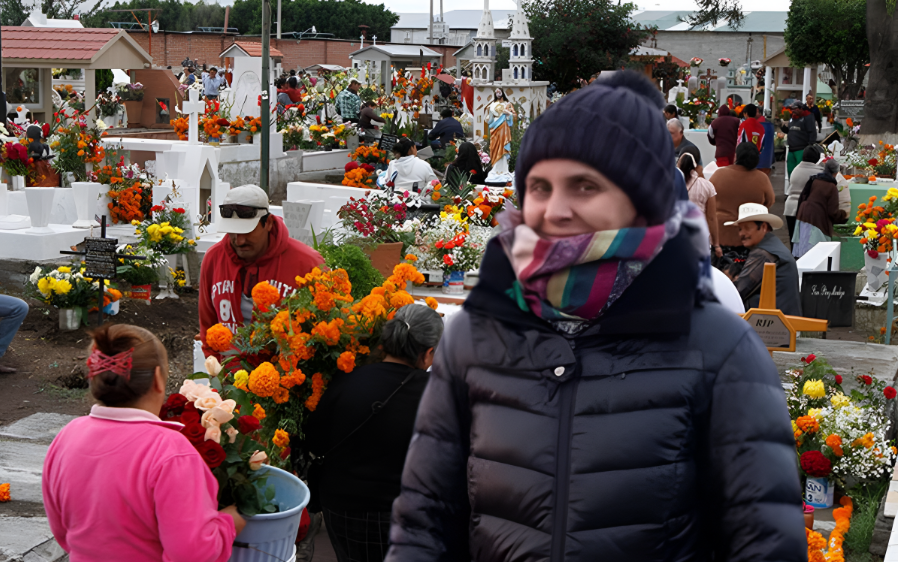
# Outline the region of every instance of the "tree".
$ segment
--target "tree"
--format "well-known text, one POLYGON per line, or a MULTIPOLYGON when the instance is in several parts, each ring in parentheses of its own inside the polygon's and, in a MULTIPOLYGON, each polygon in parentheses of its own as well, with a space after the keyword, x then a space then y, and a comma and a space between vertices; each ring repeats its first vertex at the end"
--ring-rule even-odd
MULTIPOLYGON (((98 3, 92 12, 81 17, 85 26, 94 27, 108 27, 110 21, 135 21, 130 13, 119 13, 106 11, 110 9, 154 9, 153 19, 158 20, 161 29, 172 31, 193 31, 199 26, 220 27, 224 25, 224 8, 216 3, 206 4, 201 0, 195 4, 178 0, 132 0, 128 2, 117 2, 113 5, 98 3)), ((139 14, 142 23, 146 24, 146 13, 139 14)))
POLYGON ((22 24, 28 16, 28 12, 22 0, 0 0, 0 25, 7 26, 18 26, 22 24))
MULTIPOLYGON (((871 143, 880 140, 892 144, 898 143, 898 66, 894 63, 898 58, 898 24, 895 17, 895 0, 866 0, 866 23, 870 65, 860 142, 871 143)), ((714 23, 722 19, 728 19, 733 27, 738 27, 741 22, 742 12, 739 0, 696 0, 699 9, 692 18, 686 20, 693 24, 714 23)))
POLYGON ((855 99, 866 74, 870 51, 867 40, 865 0, 793 0, 790 8, 785 32, 786 54, 793 65, 798 67, 825 64, 832 73, 836 84, 836 94, 839 99, 855 99))
POLYGON ((536 79, 554 82, 560 91, 566 92, 576 87, 580 78, 585 79, 602 70, 620 69, 629 65, 629 53, 651 34, 652 30, 631 21, 630 16, 637 7, 632 3, 615 3, 608 0, 531 0, 523 5, 530 22, 530 30, 533 40, 533 54, 536 61, 534 72, 536 79))
MULTIPOLYGON (((383 40, 390 36, 390 28, 398 22, 399 16, 381 4, 377 5, 365 3, 359 0, 295 0, 282 3, 282 23, 284 32, 292 31, 301 32, 315 26, 318 33, 333 33, 337 38, 350 39, 358 39, 362 33, 358 25, 369 25, 368 36, 376 35, 383 40)), ((261 0, 236 0, 231 11, 231 21, 238 24, 242 33, 261 34, 261 0)))

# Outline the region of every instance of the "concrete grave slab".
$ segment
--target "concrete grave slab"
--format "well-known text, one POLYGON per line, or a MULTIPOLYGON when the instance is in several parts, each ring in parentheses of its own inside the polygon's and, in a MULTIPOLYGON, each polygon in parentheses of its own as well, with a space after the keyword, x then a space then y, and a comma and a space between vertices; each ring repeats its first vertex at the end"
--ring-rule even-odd
MULTIPOLYGON (((54 542, 47 518, 5 517, 0 515, 0 561, 13 561, 26 560, 30 552, 50 541, 54 542)), ((43 557, 32 560, 55 560, 59 558, 50 559, 43 557)))
POLYGON ((0 446, 0 480, 11 483, 11 497, 13 501, 20 501, 42 503, 41 480, 43 465, 49 446, 45 445, 10 441, 1 441, 0 446))
POLYGON ((784 374, 786 369, 795 368, 801 364, 800 358, 812 353, 825 358, 844 379, 843 387, 849 390, 857 387, 853 376, 868 374, 891 384, 898 372, 898 347, 869 343, 806 338, 797 338, 795 352, 774 352, 773 358, 784 382, 790 382, 784 374))
POLYGON ((32 415, 0 428, 0 437, 7 438, 22 439, 39 442, 49 442, 70 422, 78 416, 40 412, 32 415))

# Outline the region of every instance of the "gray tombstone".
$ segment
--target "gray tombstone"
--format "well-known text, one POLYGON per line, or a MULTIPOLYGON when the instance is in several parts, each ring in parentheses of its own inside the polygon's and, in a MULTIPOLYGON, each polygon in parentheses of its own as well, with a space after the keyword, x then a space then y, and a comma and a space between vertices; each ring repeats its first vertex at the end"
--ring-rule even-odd
POLYGON ((320 242, 322 233, 321 223, 324 211, 324 201, 311 201, 306 200, 294 202, 283 201, 283 218, 291 238, 298 240, 309 246, 313 245, 316 237, 320 242))

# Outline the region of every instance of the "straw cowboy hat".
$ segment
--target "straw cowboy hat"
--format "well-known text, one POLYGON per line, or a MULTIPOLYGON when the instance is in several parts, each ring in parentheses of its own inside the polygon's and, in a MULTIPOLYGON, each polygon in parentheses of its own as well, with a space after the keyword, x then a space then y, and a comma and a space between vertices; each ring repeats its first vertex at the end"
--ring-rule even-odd
POLYGON ((766 222, 774 229, 778 229, 783 226, 783 222, 781 218, 768 212, 768 208, 762 205, 753 203, 740 204, 738 218, 736 221, 725 222, 724 226, 736 225, 746 222, 766 222))

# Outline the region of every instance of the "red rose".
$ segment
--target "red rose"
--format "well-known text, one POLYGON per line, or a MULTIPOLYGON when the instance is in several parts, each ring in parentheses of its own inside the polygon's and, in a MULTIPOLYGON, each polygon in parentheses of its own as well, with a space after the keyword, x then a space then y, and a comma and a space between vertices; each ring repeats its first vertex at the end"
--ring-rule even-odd
POLYGON ((802 454, 800 458, 800 464, 802 469, 811 477, 826 477, 830 475, 832 470, 832 464, 819 450, 811 450, 802 454))
POLYGON ((894 388, 890 386, 886 386, 883 391, 886 398, 890 400, 894 398, 898 395, 898 391, 894 388))
POLYGON ((206 429, 200 422, 186 424, 181 432, 193 445, 194 447, 198 447, 206 438, 206 429))
POLYGON ((220 118, 215 122, 220 126, 228 126, 231 124, 230 123, 227 119, 221 118, 220 118))
POLYGON ((870 166, 877 166, 879 162, 878 161, 876 158, 873 158, 867 161, 870 166))
POLYGON ((180 422, 185 425, 197 423, 198 425, 201 421, 201 417, 199 412, 195 408, 191 410, 184 410, 180 417, 180 422))
POLYGON ((247 435, 261 428, 261 424, 259 420, 254 416, 250 415, 245 415, 237 419, 240 433, 247 435))
POLYGON ((176 208, 172 211, 178 214, 185 214, 186 212, 186 210, 182 208, 176 208))
POLYGON ((349 172, 355 169, 359 168, 359 164, 355 161, 351 161, 346 164, 344 168, 345 172, 349 172))
POLYGON ((221 445, 212 440, 204 441, 201 444, 196 446, 197 450, 201 455, 209 468, 212 469, 216 468, 222 464, 227 456, 227 455, 221 445))
POLYGON ((162 407, 159 416, 164 421, 178 421, 177 419, 182 413, 188 401, 184 396, 178 393, 170 395, 162 407))
POLYGON ((871 385, 872 383, 872 377, 868 375, 864 375, 861 377, 864 384, 867 385, 871 385))
POLYGON ((809 354, 806 359, 808 364, 812 363, 816 358, 817 357, 813 354, 809 354))
POLYGON ((836 384, 841 385, 843 380, 841 375, 835 375, 835 380, 836 384))

